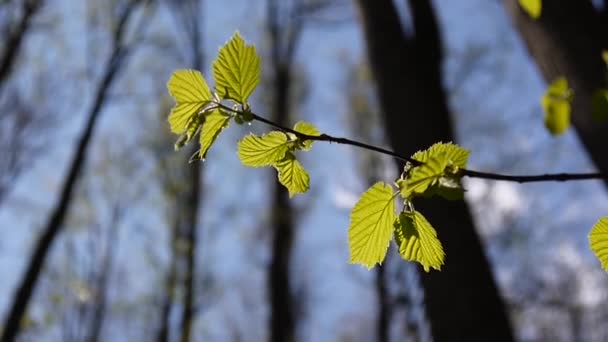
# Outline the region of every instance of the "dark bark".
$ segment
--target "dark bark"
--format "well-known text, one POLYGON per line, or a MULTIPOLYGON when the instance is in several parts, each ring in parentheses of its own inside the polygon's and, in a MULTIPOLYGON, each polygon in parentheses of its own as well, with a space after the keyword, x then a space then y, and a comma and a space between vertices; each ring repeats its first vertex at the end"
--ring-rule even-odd
MULTIPOLYGON (((196 273, 196 255, 198 243, 198 236, 197 232, 198 220, 198 212, 202 199, 201 186, 202 168, 200 162, 196 161, 190 164, 188 170, 189 180, 184 205, 186 210, 184 220, 184 238, 186 242, 185 260, 186 264, 185 273, 183 282, 184 286, 184 292, 183 307, 181 327, 181 342, 189 342, 191 338, 192 323, 194 318, 195 303, 196 295, 195 291, 196 273)), ((190 42, 192 45, 192 62, 193 68, 200 70, 204 69, 203 60, 201 27, 203 23, 200 17, 200 8, 202 0, 193 0, 190 14, 184 16, 190 19, 190 42)), ((193 154, 198 152, 198 145, 193 145, 191 152, 193 154)))
MULTIPOLYGON (((294 305, 290 281, 290 265, 291 253, 294 236, 293 212, 286 189, 274 180, 272 196, 272 226, 273 232, 271 258, 268 280, 268 290, 270 298, 270 342, 288 342, 294 340, 295 330, 294 305)), ((267 7, 267 29, 270 37, 273 80, 272 106, 271 111, 272 120, 282 125, 288 125, 288 115, 291 105, 289 99, 290 87, 292 82, 291 71, 291 64, 300 29, 299 24, 289 27, 281 22, 278 0, 268 0, 267 7), (285 41, 284 39, 287 31, 291 31, 292 35, 285 41)))
MULTIPOLYGON (((161 304, 160 325, 156 339, 157 342, 165 342, 169 341, 170 325, 170 317, 171 309, 173 305, 175 289, 177 285, 177 271, 178 257, 177 244, 179 243, 181 222, 180 215, 174 214, 174 221, 171 233, 170 249, 171 253, 171 259, 168 272, 165 281, 165 292, 161 304)), ((176 208, 174 212, 178 212, 176 208)))
MULTIPOLYGON (((391 0, 378 0, 374 1, 358 0, 360 14, 367 43, 368 56, 374 76, 390 143, 395 151, 405 155, 410 155, 439 141, 454 141, 449 110, 441 80, 441 43, 438 26, 431 3, 427 0, 411 0, 409 4, 413 19, 414 37, 407 39, 404 34, 397 13, 391 0)), ((502 299, 495 284, 490 266, 484 254, 482 245, 465 201, 448 202, 438 199, 416 201, 416 208, 424 214, 436 229, 446 251, 446 260, 442 271, 426 273, 419 267, 422 285, 425 292, 425 306, 434 339, 438 341, 454 340, 458 341, 499 340, 511 341, 513 337, 502 299)))
POLYGON ((71 203, 73 192, 79 179, 86 160, 86 154, 100 113, 106 98, 108 91, 114 80, 116 75, 126 60, 127 51, 121 40, 129 18, 139 0, 132 0, 126 7, 120 18, 116 31, 113 51, 104 68, 103 75, 98 87, 91 107, 88 113, 85 127, 78 140, 76 150, 72 159, 66 176, 63 183, 60 196, 42 233, 35 246, 34 251, 29 261, 24 275, 20 282, 12 304, 7 315, 1 340, 3 342, 14 341, 20 329, 20 324, 33 293, 44 265, 46 257, 54 241, 61 231, 71 203))
MULTIPOLYGON (((561 76, 565 76, 574 91, 571 117, 572 123, 591 158, 600 171, 604 173, 608 172, 608 155, 605 150, 605 133, 608 129, 608 122, 598 122, 593 119, 591 113, 591 100, 593 92, 599 88, 607 86, 606 66, 601 57, 602 50, 608 49, 608 22, 605 8, 603 13, 595 8, 589 0, 561 0, 543 1, 542 15, 538 20, 534 20, 521 10, 517 0, 504 0, 505 5, 527 46, 530 53, 535 60, 547 82, 551 82, 561 76)), ((603 183, 608 187, 608 180, 603 183)))
POLYGON ((391 310, 389 303, 390 298, 389 298, 385 275, 385 264, 376 266, 376 277, 375 282, 377 295, 378 305, 377 328, 377 342, 389 342, 389 334, 391 310))
POLYGON ((23 13, 21 18, 14 29, 9 30, 9 35, 6 39, 4 45, 3 54, 0 58, 0 88, 4 81, 8 77, 20 50, 22 43, 27 31, 31 26, 31 21, 36 13, 42 5, 43 1, 41 0, 24 0, 22 6, 23 13))
MULTIPOLYGON (((194 314, 196 262, 197 234, 197 216, 201 198, 200 187, 201 168, 200 163, 197 161, 189 165, 188 175, 189 173, 189 183, 183 206, 185 206, 184 229, 183 238, 185 242, 185 272, 183 282, 184 293, 182 318, 181 327, 181 341, 186 342, 190 341, 193 318, 194 314)), ((197 149, 193 148, 195 154, 197 149)))

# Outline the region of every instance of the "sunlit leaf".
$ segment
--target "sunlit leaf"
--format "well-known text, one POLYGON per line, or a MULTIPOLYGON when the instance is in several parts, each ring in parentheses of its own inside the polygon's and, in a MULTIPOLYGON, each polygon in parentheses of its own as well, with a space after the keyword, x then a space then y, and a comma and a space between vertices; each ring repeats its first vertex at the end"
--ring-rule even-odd
POLYGON ((540 17, 542 10, 542 1, 540 0, 519 0, 519 3, 526 13, 532 17, 532 18, 537 19, 540 17))
POLYGON ((470 152, 469 150, 450 142, 444 143, 439 142, 434 144, 429 148, 425 150, 416 152, 412 157, 414 159, 424 163, 432 156, 438 156, 443 153, 446 157, 449 164, 456 166, 460 168, 466 168, 466 166, 470 152))
POLYGON ((289 141, 285 133, 277 131, 273 131, 262 136, 257 136, 253 134, 250 134, 242 139, 238 145, 238 154, 240 159, 244 165, 252 167, 260 167, 273 165, 273 164, 282 160, 291 147, 293 143, 289 141))
POLYGON ((288 152, 283 160, 274 164, 274 167, 277 169, 279 182, 285 186, 288 190, 291 198, 296 194, 308 191, 310 184, 309 175, 300 163, 296 159, 292 152, 288 152))
POLYGON ((562 134, 569 128, 570 124, 571 108, 572 92, 568 85, 567 81, 564 77, 560 77, 550 84, 547 90, 543 96, 541 102, 545 115, 545 125, 551 134, 556 135, 562 134))
POLYGON ((598 89, 593 93, 592 98, 592 117, 596 120, 603 121, 608 119, 608 89, 598 89))
MULTIPOLYGON (((317 128, 313 125, 309 123, 303 121, 299 121, 294 127, 294 130, 301 133, 311 136, 318 136, 321 134, 320 133, 317 128)), ((312 146, 313 142, 312 140, 303 140, 299 146, 300 149, 306 151, 310 150, 312 146)))
POLYGON ((432 156, 421 165, 413 168, 406 179, 398 181, 397 183, 399 187, 402 197, 408 199, 415 195, 421 195, 442 176, 446 167, 448 164, 448 160, 444 152, 436 156, 432 156))
POLYGON ((604 217, 599 220, 593 227, 590 233, 589 237, 590 247, 596 257, 600 260, 602 268, 608 272, 608 217, 604 217))
POLYGON ((448 200, 462 200, 464 197, 464 190, 460 178, 451 176, 442 176, 424 193, 424 196, 430 197, 435 196, 439 196, 448 200))
POLYGON ((174 71, 167 84, 169 92, 176 102, 168 119, 172 132, 177 134, 190 133, 186 140, 189 140, 202 121, 197 119, 199 110, 212 98, 211 93, 209 88, 200 71, 185 69, 174 71))
POLYGON ((405 260, 419 262, 427 273, 431 267, 439 271, 444 262, 445 256, 441 242, 438 240, 436 231, 420 212, 416 211, 412 212, 402 212, 394 224, 395 232, 395 240, 399 248, 399 253, 405 260))
POLYGON ((200 138, 200 142, 201 148, 199 154, 200 158, 202 159, 206 158, 206 155, 209 149, 220 133, 224 128, 228 127, 230 120, 230 116, 222 113, 218 110, 215 110, 210 113, 206 115, 205 121, 202 127, 200 138))
POLYGON ((246 45, 245 42, 237 31, 230 41, 220 49, 218 57, 213 63, 213 72, 216 90, 222 98, 227 98, 232 99, 239 103, 244 104, 259 82, 260 72, 260 59, 255 50, 254 45, 246 45))
POLYGON ((391 186, 382 182, 378 182, 366 191, 355 205, 351 213, 350 223, 348 235, 349 237, 350 263, 358 263, 363 265, 370 269, 376 264, 383 262, 394 229, 393 224, 396 217, 395 212, 394 191, 391 186))

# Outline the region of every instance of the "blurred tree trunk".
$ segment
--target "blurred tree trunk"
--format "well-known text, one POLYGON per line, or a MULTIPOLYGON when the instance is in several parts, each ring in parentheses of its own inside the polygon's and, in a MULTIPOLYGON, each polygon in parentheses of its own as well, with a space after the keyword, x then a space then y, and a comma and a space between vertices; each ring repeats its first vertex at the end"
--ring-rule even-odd
POLYGON ((143 0, 130 0, 122 11, 115 29, 112 52, 104 67, 101 80, 97 87, 92 105, 88 113, 85 127, 78 139, 75 152, 73 156, 67 173, 62 186, 60 196, 34 248, 33 254, 27 264, 25 273, 19 284, 12 304, 7 314, 1 341, 6 342, 14 340, 19 332, 21 320, 26 310, 44 265, 46 257, 54 241, 61 231, 71 203, 73 193, 86 161, 86 154, 92 138, 95 126, 107 97, 108 92, 118 73, 126 61, 129 54, 129 49, 123 41, 126 28, 132 13, 143 0))
MULTIPOLYGON (((183 256, 185 267, 182 281, 184 294, 182 304, 182 313, 180 326, 181 342, 187 342, 191 341, 191 333, 195 312, 196 293, 195 289, 196 277, 196 255, 198 243, 198 213, 202 200, 201 184, 202 168, 198 156, 199 145, 193 142, 189 148, 188 156, 196 156, 194 162, 187 164, 185 161, 187 183, 185 189, 185 194, 178 197, 182 199, 177 210, 184 217, 181 221, 181 239, 184 247, 183 256)), ((176 25, 182 29, 190 48, 191 67, 198 70, 204 70, 204 64, 202 34, 203 21, 202 16, 202 0, 192 0, 186 1, 181 0, 173 2, 176 25)))
MULTIPOLYGON (((565 76, 574 92, 571 119, 580 139, 595 164, 601 172, 608 173, 608 155, 605 150, 605 133, 608 129, 608 122, 599 122, 593 119, 591 113, 591 100, 594 91, 601 87, 606 87, 606 66, 601 57, 602 50, 608 49, 608 7, 602 11, 595 9, 590 0, 559 0, 543 1, 542 14, 538 20, 534 20, 521 10, 517 0, 504 0, 504 4, 511 15, 515 25, 522 35, 530 53, 535 60, 547 82, 551 82, 561 76, 565 76)), ((608 181, 603 182, 608 187, 608 181)))
POLYGON ((107 310, 107 298, 109 278, 111 274, 114 261, 114 257, 116 253, 117 237, 117 228, 121 220, 124 213, 125 203, 118 202, 113 208, 109 224, 106 228, 107 233, 100 269, 94 272, 96 278, 93 284, 97 294, 94 298, 94 304, 87 340, 89 342, 98 342, 102 330, 107 310))
POLYGON ((20 50, 23 41, 29 28, 30 28, 33 17, 42 5, 43 1, 41 0, 22 0, 22 15, 15 27, 9 27, 8 37, 3 37, 5 40, 2 54, 0 57, 0 90, 2 89, 2 85, 8 77, 20 50))
MULTIPOLYGON (((294 340, 295 325, 293 300, 291 292, 290 276, 290 262, 294 233, 293 212, 286 189, 275 179, 272 183, 271 225, 273 230, 270 267, 268 277, 268 290, 271 304, 270 321, 270 342, 288 342, 294 340)), ((287 35, 287 24, 281 22, 283 13, 279 10, 280 0, 267 0, 267 9, 266 28, 269 33, 272 75, 271 119, 281 125, 289 126, 289 114, 291 105, 289 99, 290 89, 292 82, 291 68, 296 41, 299 36, 299 27, 286 43, 284 39, 287 35)))
POLYGON ((175 292, 177 284, 177 272, 178 256, 177 245, 179 241, 180 220, 179 215, 173 215, 174 223, 171 228, 170 251, 171 256, 170 257, 169 269, 165 278, 163 298, 161 304, 160 323, 156 339, 157 342, 165 342, 169 341, 170 327, 170 317, 171 309, 173 305, 175 292))
MULTIPOLYGON (((372 89, 368 75, 368 70, 365 64, 358 63, 347 69, 346 86, 348 93, 348 121, 355 138, 368 143, 379 145, 383 143, 378 137, 382 129, 379 114, 369 97, 372 89)), ((388 287, 387 268, 389 261, 389 255, 382 264, 375 267, 375 284, 377 303, 376 338, 378 342, 388 342, 389 338, 391 318, 396 302, 391 298, 388 287)), ((372 186, 380 177, 383 164, 380 155, 374 152, 361 150, 357 154, 359 175, 366 181, 366 186, 372 186)))
MULTIPOLYGON (((442 51, 438 24, 429 0, 409 0, 409 4, 413 20, 414 36, 406 39, 401 26, 399 16, 391 0, 378 0, 374 1, 358 0, 364 33, 367 40, 368 56, 376 82, 381 108, 385 118, 389 141, 395 151, 408 156, 419 150, 427 148, 436 142, 454 140, 448 106, 442 83, 441 71, 442 51)), ((424 213, 437 230, 446 252, 446 263, 441 272, 425 272, 419 267, 422 285, 424 289, 426 312, 431 324, 432 334, 436 341, 513 340, 508 318, 481 243, 465 201, 450 202, 436 199, 430 201, 421 199, 416 202, 417 209, 424 213)))

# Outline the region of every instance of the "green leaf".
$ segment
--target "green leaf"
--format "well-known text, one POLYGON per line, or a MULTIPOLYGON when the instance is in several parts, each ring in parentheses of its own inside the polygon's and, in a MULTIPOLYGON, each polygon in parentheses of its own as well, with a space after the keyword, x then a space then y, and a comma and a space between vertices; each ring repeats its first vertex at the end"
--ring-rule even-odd
POLYGON ((355 205, 351 213, 350 223, 348 235, 349 237, 350 263, 358 263, 363 265, 370 269, 377 263, 381 263, 384 259, 394 229, 393 224, 396 217, 395 212, 394 191, 391 186, 382 182, 378 182, 366 191, 355 205))
POLYGON ((604 217, 599 220, 593 227, 590 233, 589 237, 590 247, 596 257, 600 260, 602 268, 608 272, 608 217, 604 217))
POLYGON ((269 166, 284 159, 285 155, 289 151, 293 144, 293 143, 289 141, 285 133, 277 131, 273 131, 262 136, 257 136, 253 134, 250 134, 241 140, 238 145, 238 154, 240 159, 244 165, 252 167, 258 167, 269 166))
MULTIPOLYGON (((311 136, 319 136, 320 134, 317 128, 313 125, 309 123, 303 121, 299 121, 299 122, 295 124, 294 129, 295 131, 311 136)), ((299 139, 298 142, 299 142, 298 146, 300 150, 308 151, 312 147, 313 141, 311 140, 303 140, 299 139)))
POLYGON ((436 195, 444 198, 448 200, 462 200, 464 197, 464 190, 460 178, 451 176, 443 176, 438 179, 439 180, 428 189, 427 190, 424 195, 428 197, 434 196, 436 195))
POLYGON ((552 135, 558 135, 563 133, 570 127, 570 121, 571 107, 570 103, 572 99, 572 92, 568 85, 567 81, 564 77, 560 77, 550 84, 541 101, 542 106, 545 113, 545 125, 552 135))
POLYGON ((412 157, 414 159, 424 163, 432 156, 438 156, 443 153, 444 153, 448 161, 448 165, 452 165, 456 166, 460 168, 466 168, 466 166, 470 152, 470 151, 455 144, 451 143, 443 143, 439 142, 434 144, 429 148, 423 151, 419 151, 415 153, 412 157))
POLYGON ((288 152, 284 159, 272 165, 277 169, 279 182, 287 188, 289 192, 289 196, 292 197, 296 194, 308 191, 310 184, 309 175, 300 163, 296 159, 294 153, 288 152))
POLYGON ((408 177, 397 182, 402 198, 409 199, 415 195, 422 194, 444 174, 444 171, 448 164, 448 160, 445 153, 442 153, 436 156, 432 156, 424 162, 425 163, 410 170, 408 177))
POLYGON ((436 231, 421 213, 417 211, 411 212, 402 212, 394 224, 395 230, 395 240, 399 248, 399 253, 405 260, 418 262, 423 266, 425 271, 429 272, 431 267, 439 271, 444 262, 445 256, 441 242, 438 240, 436 231))
POLYGON ((199 127, 202 122, 199 117, 198 113, 201 108, 211 100, 211 93, 209 88, 201 73, 199 71, 188 69, 183 69, 174 71, 167 84, 168 91, 175 100, 176 104, 171 111, 168 119, 172 132, 178 134, 187 133, 186 142, 190 140, 199 127))
POLYGON ((519 0, 519 3, 523 10, 534 19, 538 19, 540 17, 542 10, 542 1, 540 0, 519 0))
POLYGON ((604 50, 602 53, 602 58, 607 66, 608 66, 608 50, 604 50))
POLYGON ((228 98, 242 104, 246 103, 248 98, 259 82, 260 74, 260 58, 256 53, 254 45, 246 45, 245 42, 237 31, 230 41, 221 48, 218 55, 212 66, 216 90, 222 98, 228 98))
POLYGON ((228 127, 229 123, 231 117, 222 113, 218 110, 213 110, 212 112, 206 115, 205 123, 202 127, 200 138, 200 142, 201 148, 199 154, 200 158, 202 159, 206 158, 206 155, 209 149, 220 133, 224 128, 228 127))
POLYGON ((598 89, 593 93, 592 98, 592 117, 596 120, 603 121, 608 119, 608 89, 598 89))

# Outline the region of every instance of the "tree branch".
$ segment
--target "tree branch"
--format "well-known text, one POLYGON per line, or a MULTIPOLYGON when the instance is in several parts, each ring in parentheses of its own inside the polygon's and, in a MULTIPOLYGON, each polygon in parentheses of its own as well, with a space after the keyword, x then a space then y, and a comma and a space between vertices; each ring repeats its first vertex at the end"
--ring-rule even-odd
MULTIPOLYGON (((552 181, 557 181, 561 182, 568 181, 600 179, 603 180, 608 180, 608 174, 604 174, 599 172, 591 173, 564 173, 529 175, 508 175, 496 173, 492 173, 465 169, 460 170, 461 175, 473 178, 507 181, 521 183, 552 181)), ((372 151, 391 156, 403 162, 409 162, 417 166, 421 165, 421 162, 410 157, 405 156, 393 151, 369 144, 354 140, 342 137, 337 137, 322 133, 317 136, 304 134, 265 118, 253 112, 248 112, 246 115, 252 116, 253 120, 258 121, 278 129, 284 132, 291 133, 303 140, 318 141, 348 145, 353 146, 372 151)), ((219 103, 218 108, 239 115, 244 115, 245 111, 235 109, 219 103)))

